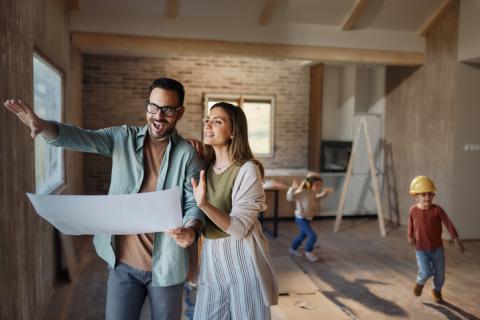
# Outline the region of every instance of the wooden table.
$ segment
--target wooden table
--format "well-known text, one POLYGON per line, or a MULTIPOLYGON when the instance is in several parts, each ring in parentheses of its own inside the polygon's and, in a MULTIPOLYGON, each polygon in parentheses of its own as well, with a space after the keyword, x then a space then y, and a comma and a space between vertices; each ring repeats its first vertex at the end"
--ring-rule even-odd
POLYGON ((288 186, 280 182, 273 180, 266 180, 264 184, 264 190, 266 194, 269 192, 273 192, 274 196, 273 219, 273 230, 270 230, 264 227, 264 212, 260 212, 260 221, 262 225, 263 230, 267 233, 274 237, 278 237, 278 224, 279 196, 279 192, 284 190, 288 190, 288 186))

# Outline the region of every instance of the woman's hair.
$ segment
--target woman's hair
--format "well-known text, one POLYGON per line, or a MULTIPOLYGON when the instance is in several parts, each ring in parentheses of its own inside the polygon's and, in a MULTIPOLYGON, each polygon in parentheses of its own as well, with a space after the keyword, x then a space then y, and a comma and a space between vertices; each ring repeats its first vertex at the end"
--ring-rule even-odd
MULTIPOLYGON (((264 174, 264 168, 260 161, 255 158, 251 150, 248 140, 248 133, 247 120, 245 114, 241 108, 225 102, 218 102, 212 106, 210 110, 216 108, 220 108, 227 114, 231 124, 233 139, 230 140, 229 145, 229 154, 234 164, 241 165, 248 161, 254 162, 259 168, 263 180, 264 174)), ((203 158, 209 163, 213 163, 215 160, 215 153, 212 147, 205 144, 203 158)))

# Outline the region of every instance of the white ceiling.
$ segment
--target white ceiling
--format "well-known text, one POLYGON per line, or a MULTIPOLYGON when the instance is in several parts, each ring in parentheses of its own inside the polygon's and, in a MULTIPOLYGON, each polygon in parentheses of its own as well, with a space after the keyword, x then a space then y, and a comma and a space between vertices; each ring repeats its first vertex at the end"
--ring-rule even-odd
POLYGON ((342 31, 341 26, 354 7, 356 0, 276 0, 269 24, 263 26, 258 23, 265 0, 179 0, 178 16, 174 18, 166 18, 166 0, 80 0, 79 9, 71 10, 71 25, 73 31, 80 31, 150 36, 235 41, 243 42, 272 43, 372 49, 411 51, 424 51, 424 38, 417 35, 419 29, 443 2, 443 0, 369 0, 363 13, 351 31, 342 31))

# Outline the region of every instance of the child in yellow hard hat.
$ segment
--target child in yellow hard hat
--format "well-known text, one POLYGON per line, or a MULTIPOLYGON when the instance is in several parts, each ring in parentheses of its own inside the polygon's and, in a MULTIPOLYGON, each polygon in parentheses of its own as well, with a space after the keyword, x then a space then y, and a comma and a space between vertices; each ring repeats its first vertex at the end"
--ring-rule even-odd
POLYGON ((298 251, 299 247, 304 240, 308 238, 305 250, 305 255, 307 259, 313 262, 318 260, 318 258, 313 252, 313 248, 317 238, 316 234, 311 227, 310 223, 318 209, 318 200, 326 196, 333 191, 331 188, 323 188, 323 181, 319 174, 311 171, 300 184, 294 179, 291 186, 287 192, 287 200, 290 201, 295 200, 296 204, 295 217, 295 222, 301 231, 294 239, 290 248, 290 253, 297 256, 303 255, 298 251))
POLYGON ((445 225, 454 242, 455 246, 463 253, 464 248, 458 237, 458 234, 453 224, 443 209, 432 202, 435 195, 436 189, 432 180, 425 176, 417 176, 411 181, 409 194, 416 198, 416 204, 410 208, 408 228, 408 240, 411 245, 415 247, 417 264, 419 268, 415 286, 413 291, 416 296, 420 296, 425 283, 433 274, 433 283, 432 296, 437 303, 443 302, 441 291, 445 277, 445 264, 442 237, 442 223, 445 225))

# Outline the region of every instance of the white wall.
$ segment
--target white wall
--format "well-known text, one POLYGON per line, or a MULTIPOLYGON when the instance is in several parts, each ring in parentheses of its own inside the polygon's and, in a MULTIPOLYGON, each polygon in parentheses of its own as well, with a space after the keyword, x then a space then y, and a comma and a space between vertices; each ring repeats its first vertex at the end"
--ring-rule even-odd
POLYGON ((366 112, 384 114, 385 102, 385 66, 363 66, 361 65, 356 67, 356 74, 355 107, 355 112, 366 112))
POLYGON ((458 60, 461 61, 476 60, 480 63, 480 1, 476 0, 460 0, 460 19, 459 26, 458 49, 458 60))
MULTIPOLYGON (((322 140, 335 140, 352 141, 354 133, 354 116, 356 112, 367 112, 380 114, 382 124, 385 107, 385 66, 357 66, 353 65, 343 66, 335 66, 327 65, 325 69, 322 132, 322 140)), ((369 170, 364 173, 355 175, 351 182, 343 214, 371 214, 376 212, 373 194, 369 191, 369 170)), ((345 175, 341 173, 322 173, 326 185, 334 189, 334 193, 322 202, 322 215, 332 215, 336 212, 345 175)), ((382 172, 383 164, 383 150, 379 154, 378 169, 382 172)), ((375 137, 383 138, 383 124, 382 126, 375 135, 375 137)), ((367 159, 358 159, 364 162, 367 159)))
POLYGON ((338 111, 340 103, 341 89, 341 78, 342 67, 336 66, 326 65, 324 71, 324 78, 322 116, 322 140, 337 140, 340 135, 337 132, 337 123, 341 120, 339 111, 338 111))
POLYGON ((372 83, 371 88, 372 88, 371 93, 372 94, 369 107, 368 108, 368 112, 381 114, 384 115, 385 111, 385 75, 386 75, 384 66, 375 66, 377 67, 372 67, 371 82, 372 83))
POLYGON ((337 140, 352 141, 353 119, 353 115, 355 104, 355 66, 334 66, 329 65, 325 66, 324 85, 323 109, 322 116, 322 140, 337 140))
POLYGON ((353 124, 354 112, 368 112, 382 114, 383 116, 385 109, 385 67, 381 66, 357 66, 353 65, 341 66, 328 65, 325 67, 324 80, 323 115, 322 122, 322 140, 336 140, 351 141, 353 138, 353 124))
POLYGON ((370 101, 372 100, 373 90, 371 79, 372 79, 372 69, 366 66, 359 66, 356 68, 355 81, 355 112, 367 112, 370 105, 370 101))
POLYGON ((458 103, 456 111, 456 126, 454 143, 453 172, 453 183, 451 196, 452 210, 448 213, 456 227, 459 233, 460 238, 472 239, 476 239, 480 238, 480 204, 479 200, 480 180, 480 151, 465 151, 465 145, 480 145, 480 131, 479 127, 480 113, 480 91, 478 86, 480 82, 480 67, 459 63, 457 77, 457 98, 458 103))

